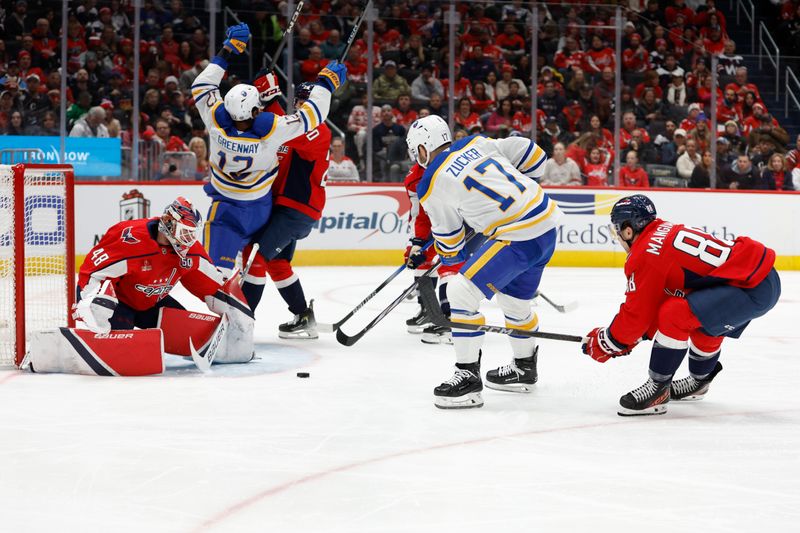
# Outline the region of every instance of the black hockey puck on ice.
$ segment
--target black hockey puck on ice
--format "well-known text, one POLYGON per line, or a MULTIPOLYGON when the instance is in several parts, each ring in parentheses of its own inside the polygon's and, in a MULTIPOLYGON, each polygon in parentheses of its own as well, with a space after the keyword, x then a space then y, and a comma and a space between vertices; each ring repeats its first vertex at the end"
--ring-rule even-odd
POLYGON ((310 377, 310 373, 306 372, 297 372, 297 374, 296 374, 298 378, 308 378, 310 377))

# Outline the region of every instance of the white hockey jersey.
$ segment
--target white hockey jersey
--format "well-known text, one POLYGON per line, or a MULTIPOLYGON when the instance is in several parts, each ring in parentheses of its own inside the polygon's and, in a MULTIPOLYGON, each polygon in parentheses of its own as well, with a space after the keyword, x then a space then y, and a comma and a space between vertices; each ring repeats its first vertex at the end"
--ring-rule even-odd
POLYGON ((210 144, 209 157, 211 186, 221 195, 234 200, 246 201, 259 199, 267 195, 278 173, 277 151, 282 144, 315 128, 326 119, 329 110, 331 94, 325 87, 315 86, 308 99, 293 115, 278 116, 268 112, 259 113, 249 131, 239 131, 225 108, 218 86, 225 74, 224 61, 216 57, 197 77, 192 85, 192 94, 199 113, 209 133, 210 144))
POLYGON ((512 241, 521 241, 533 239, 556 227, 556 222, 561 215, 560 210, 533 178, 541 178, 547 157, 543 149, 531 140, 519 137, 495 140, 480 136, 471 136, 453 143, 449 149, 440 154, 429 164, 417 189, 423 207, 431 219, 433 236, 441 256, 455 256, 464 246, 465 224, 493 239, 512 241))

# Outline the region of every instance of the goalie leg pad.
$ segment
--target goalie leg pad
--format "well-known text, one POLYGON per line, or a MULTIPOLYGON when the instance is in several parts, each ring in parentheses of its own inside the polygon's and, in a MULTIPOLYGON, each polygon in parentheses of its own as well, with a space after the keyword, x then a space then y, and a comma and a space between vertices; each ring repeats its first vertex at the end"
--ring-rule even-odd
MULTIPOLYGON (((539 323, 538 316, 531 310, 531 301, 514 297, 503 293, 497 293, 497 302, 503 311, 505 316, 505 321, 506 327, 535 331, 539 329, 539 323)), ((518 359, 528 358, 534 353, 537 343, 536 339, 532 337, 528 337, 509 335, 509 340, 514 357, 518 359)))
MULTIPOLYGON (((460 274, 451 277, 447 285, 447 298, 450 304, 451 320, 457 322, 480 325, 485 324, 485 318, 479 311, 480 304, 484 297, 481 290, 460 274)), ((461 330, 454 328, 452 335, 458 363, 467 364, 477 363, 479 361, 480 353, 485 333, 476 331, 461 330)))
POLYGON ((235 278, 230 278, 224 286, 213 295, 206 297, 206 303, 213 312, 227 315, 229 323, 214 361, 216 363, 241 363, 251 361, 254 352, 253 339, 255 321, 254 316, 247 304, 244 295, 235 278))
POLYGON ((40 373, 61 373, 106 376, 139 376, 161 374, 164 370, 164 363, 162 353, 162 333, 160 329, 137 330, 113 330, 108 333, 96 333, 86 330, 77 330, 70 327, 33 332, 30 338, 28 359, 34 371, 40 373))
POLYGON ((190 338, 195 347, 200 351, 204 349, 220 321, 219 317, 215 315, 165 307, 160 309, 158 321, 158 327, 163 331, 164 343, 164 352, 168 354, 189 357, 191 356, 189 345, 190 338))

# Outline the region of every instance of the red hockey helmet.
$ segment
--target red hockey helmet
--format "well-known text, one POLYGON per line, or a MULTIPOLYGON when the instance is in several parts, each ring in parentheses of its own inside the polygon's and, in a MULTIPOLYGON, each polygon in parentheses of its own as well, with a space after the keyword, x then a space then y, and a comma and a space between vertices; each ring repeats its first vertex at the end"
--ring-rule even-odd
POLYGON ((198 239, 198 231, 202 225, 202 218, 199 212, 195 209, 190 201, 183 197, 179 197, 167 206, 159 222, 159 229, 169 241, 178 255, 185 257, 188 251, 198 239))

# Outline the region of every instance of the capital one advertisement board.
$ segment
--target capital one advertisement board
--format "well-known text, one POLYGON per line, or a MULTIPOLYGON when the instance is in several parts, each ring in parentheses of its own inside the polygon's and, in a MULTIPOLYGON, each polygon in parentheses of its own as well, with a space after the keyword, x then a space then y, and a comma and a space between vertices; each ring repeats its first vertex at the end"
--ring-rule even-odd
MULTIPOLYGON (((332 185, 327 188, 327 203, 323 214, 310 235, 299 244, 296 256, 296 264, 361 265, 398 265, 409 237, 409 201, 404 188, 398 185, 332 185)), ((800 203, 800 194, 786 194, 652 190, 643 192, 652 198, 662 218, 701 228, 722 238, 733 239, 739 235, 747 235, 764 242, 778 251, 780 268, 800 269, 800 203)), ((109 226, 123 219, 158 215, 178 194, 190 198, 205 217, 210 203, 199 183, 172 184, 128 183, 124 184, 79 184, 76 188, 76 254, 79 258, 85 255, 109 226)), ((564 266, 621 266, 626 256, 611 237, 608 227, 611 207, 620 198, 640 191, 611 189, 552 188, 547 190, 564 214, 558 225, 557 249, 552 264, 564 266)))

